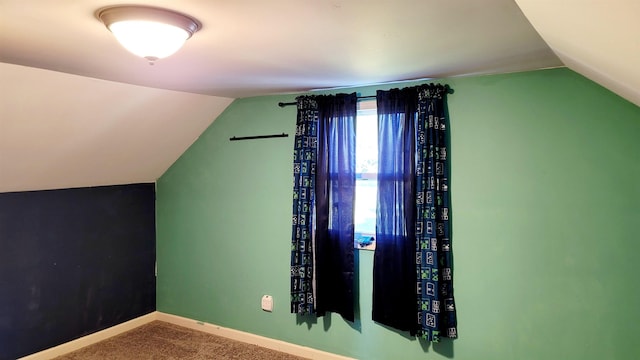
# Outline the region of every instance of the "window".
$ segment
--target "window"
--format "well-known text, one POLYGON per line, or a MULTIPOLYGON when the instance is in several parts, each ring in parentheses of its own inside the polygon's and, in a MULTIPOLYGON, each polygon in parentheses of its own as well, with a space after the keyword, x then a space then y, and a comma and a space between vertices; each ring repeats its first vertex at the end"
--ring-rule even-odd
POLYGON ((378 154, 378 130, 376 106, 376 101, 372 100, 359 103, 356 126, 356 183, 354 225, 354 247, 358 249, 375 250, 376 223, 377 189, 378 154))
POLYGON ((291 310, 299 314, 323 314, 327 312, 337 312, 350 323, 355 320, 353 278, 355 274, 354 249, 370 249, 374 247, 372 321, 389 327, 416 334, 428 341, 437 341, 440 335, 457 336, 451 266, 449 197, 447 184, 447 140, 445 86, 438 84, 425 84, 417 86, 376 92, 376 105, 357 101, 356 93, 297 97, 296 139, 294 149, 294 180, 291 261, 291 310), (313 197, 309 194, 316 194, 317 232, 313 242, 313 197), (416 309, 415 303, 434 305, 416 309), (436 317, 439 322, 429 322, 436 317))

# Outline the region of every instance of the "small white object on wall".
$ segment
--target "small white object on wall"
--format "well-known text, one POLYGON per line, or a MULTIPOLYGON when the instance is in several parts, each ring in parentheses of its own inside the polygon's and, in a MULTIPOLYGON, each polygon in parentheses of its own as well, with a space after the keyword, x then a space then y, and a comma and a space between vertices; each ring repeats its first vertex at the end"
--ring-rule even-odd
POLYGON ((261 300, 261 306, 262 310, 270 312, 274 311, 273 310, 273 300, 272 296, 268 295, 264 295, 261 300))

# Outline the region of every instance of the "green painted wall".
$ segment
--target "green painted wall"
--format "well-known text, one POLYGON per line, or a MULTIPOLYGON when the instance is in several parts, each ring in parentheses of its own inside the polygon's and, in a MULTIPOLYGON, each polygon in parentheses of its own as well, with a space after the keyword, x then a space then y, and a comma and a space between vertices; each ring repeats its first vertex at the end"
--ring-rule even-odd
MULTIPOLYGON (((277 101, 292 101, 295 95, 237 99, 159 180, 157 186, 157 310, 361 359, 628 359, 640 357, 636 336, 640 333, 640 232, 640 109, 570 70, 558 69, 504 75, 446 79, 456 93, 449 97, 452 145, 452 172, 453 244, 460 339, 434 345, 424 344, 371 322, 372 252, 360 251, 358 259, 359 320, 351 326, 335 314, 312 323, 299 321, 289 311, 288 298, 293 135, 295 126, 295 107, 278 108, 277 101), (288 132, 289 138, 230 142, 229 137, 288 132), (262 294, 273 294, 276 308, 272 314, 259 309, 262 294)), ((376 87, 354 89, 363 95, 373 95, 376 87)))

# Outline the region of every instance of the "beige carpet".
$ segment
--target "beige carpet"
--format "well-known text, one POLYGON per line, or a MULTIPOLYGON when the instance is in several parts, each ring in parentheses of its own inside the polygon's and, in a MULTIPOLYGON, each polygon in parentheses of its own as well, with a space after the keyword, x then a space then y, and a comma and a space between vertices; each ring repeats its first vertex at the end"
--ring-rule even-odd
POLYGON ((116 360, 145 359, 163 360, 174 359, 215 359, 225 360, 229 359, 276 360, 299 360, 303 358, 249 344, 159 321, 154 321, 130 331, 76 351, 56 358, 56 360, 71 360, 104 359, 116 360))

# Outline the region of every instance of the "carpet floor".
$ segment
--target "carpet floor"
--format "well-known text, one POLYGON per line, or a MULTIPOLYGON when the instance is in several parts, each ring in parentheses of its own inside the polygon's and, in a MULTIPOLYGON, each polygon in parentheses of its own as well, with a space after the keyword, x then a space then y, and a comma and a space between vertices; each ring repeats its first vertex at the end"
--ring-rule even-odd
POLYGON ((203 359, 228 360, 248 359, 257 360, 299 360, 303 358, 254 345, 245 343, 160 321, 154 321, 124 333, 56 358, 56 360, 72 360, 105 359, 116 360, 145 359, 154 360, 187 359, 199 360, 203 359))

